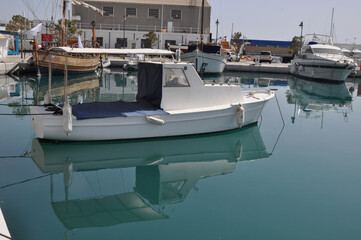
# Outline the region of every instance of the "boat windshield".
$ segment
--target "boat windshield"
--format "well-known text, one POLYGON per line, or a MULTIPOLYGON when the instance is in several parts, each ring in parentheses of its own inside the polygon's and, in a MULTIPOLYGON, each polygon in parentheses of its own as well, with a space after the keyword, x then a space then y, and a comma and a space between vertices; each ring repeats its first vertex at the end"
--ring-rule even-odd
POLYGON ((326 54, 334 54, 343 55, 343 52, 339 49, 322 48, 321 48, 313 48, 313 52, 315 53, 326 54))

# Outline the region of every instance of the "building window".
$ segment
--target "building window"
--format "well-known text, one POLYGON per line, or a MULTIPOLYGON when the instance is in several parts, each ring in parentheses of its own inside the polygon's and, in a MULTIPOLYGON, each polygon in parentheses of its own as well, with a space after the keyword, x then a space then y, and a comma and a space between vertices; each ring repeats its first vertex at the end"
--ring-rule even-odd
POLYGON ((181 10, 171 10, 171 19, 176 19, 180 20, 181 18, 181 10))
POLYGON ((176 45, 176 41, 174 40, 165 40, 165 48, 168 49, 169 45, 176 45))
POLYGON ((157 19, 159 18, 159 9, 149 9, 148 14, 149 16, 147 17, 157 19))
POLYGON ((126 8, 126 16, 129 17, 136 17, 137 15, 137 13, 136 8, 126 8))
POLYGON ((103 37, 96 37, 96 41, 99 45, 101 48, 103 45, 103 37))
POLYGON ((103 6, 104 16, 113 16, 113 7, 111 7, 103 6))

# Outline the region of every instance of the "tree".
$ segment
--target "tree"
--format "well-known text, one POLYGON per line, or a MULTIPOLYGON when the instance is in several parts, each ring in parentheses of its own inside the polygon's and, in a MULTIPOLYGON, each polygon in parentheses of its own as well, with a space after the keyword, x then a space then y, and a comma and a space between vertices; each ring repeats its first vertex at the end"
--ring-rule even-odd
POLYGON ((297 54, 301 48, 302 47, 302 43, 301 38, 300 36, 294 36, 291 43, 291 46, 293 54, 297 54))
POLYGON ((10 31, 12 33, 16 33, 20 30, 27 30, 31 29, 32 25, 32 22, 26 18, 20 15, 14 15, 7 25, 6 26, 6 31, 10 31))
MULTIPOLYGON (((81 35, 82 33, 82 31, 77 29, 78 28, 74 25, 73 25, 71 21, 67 19, 65 19, 65 29, 66 27, 65 34, 65 38, 66 40, 75 39, 77 38, 77 35, 81 35)), ((58 20, 58 24, 53 25, 50 29, 50 31, 53 35, 53 41, 57 42, 59 45, 61 42, 61 38, 62 30, 61 23, 62 19, 58 20)))
POLYGON ((143 37, 146 37, 145 42, 145 47, 148 48, 153 48, 155 45, 159 40, 157 36, 154 32, 150 32, 148 33, 143 35, 143 37))
POLYGON ((238 52, 239 52, 240 48, 242 44, 242 42, 240 41, 242 34, 241 32, 235 32, 232 36, 231 38, 232 48, 235 48, 235 51, 238 52))

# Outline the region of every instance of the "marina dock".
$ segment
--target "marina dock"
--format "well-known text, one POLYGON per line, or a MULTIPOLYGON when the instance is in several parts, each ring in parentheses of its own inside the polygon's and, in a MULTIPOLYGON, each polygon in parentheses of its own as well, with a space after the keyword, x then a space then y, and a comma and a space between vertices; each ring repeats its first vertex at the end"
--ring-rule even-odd
MULTIPOLYGON (((245 72, 268 73, 290 74, 290 63, 262 63, 256 64, 250 61, 241 61, 239 62, 227 62, 225 69, 225 71, 240 72, 245 72)), ((30 54, 23 58, 19 55, 8 56, 7 58, 0 60, 0 75, 13 74, 20 75, 25 74, 36 73, 36 68, 27 64, 31 56, 30 54)), ((119 58, 108 58, 111 62, 111 67, 122 67, 126 61, 126 60, 119 58)), ((356 77, 361 78, 361 72, 359 67, 356 71, 356 77)))
POLYGON ((288 63, 270 63, 272 64, 266 63, 261 63, 257 64, 253 62, 249 61, 242 61, 238 62, 227 62, 225 69, 225 71, 249 72, 266 73, 274 73, 289 74, 290 72, 290 64, 288 63))
POLYGON ((26 58, 21 58, 21 55, 10 55, 5 58, 0 59, 0 75, 14 74, 17 75, 30 73, 34 73, 36 72, 36 68, 35 67, 28 64, 28 61, 31 57, 31 53, 24 57, 26 58))

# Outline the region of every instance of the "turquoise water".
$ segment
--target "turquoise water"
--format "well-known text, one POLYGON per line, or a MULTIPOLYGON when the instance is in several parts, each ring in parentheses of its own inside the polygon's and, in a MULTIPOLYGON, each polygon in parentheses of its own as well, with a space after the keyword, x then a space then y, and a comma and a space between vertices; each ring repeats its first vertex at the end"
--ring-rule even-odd
MULTIPOLYGON (((358 239, 361 235, 361 162, 359 144, 361 115, 360 80, 348 79, 346 83, 334 84, 312 82, 283 75, 236 73, 225 73, 219 76, 204 76, 205 81, 233 82, 248 90, 259 89, 277 89, 277 99, 272 99, 266 107, 258 124, 229 132, 188 137, 145 140, 84 143, 58 143, 39 141, 35 136, 31 127, 29 116, 0 116, 1 127, 0 144, 0 205, 13 239, 228 239, 358 239)), ((136 93, 136 73, 113 72, 77 77, 70 80, 69 99, 72 103, 116 100, 133 101, 136 93)), ((46 79, 31 78, 15 79, 0 77, 0 103, 40 104, 48 87, 46 79)), ((52 85, 55 102, 62 102, 63 96, 62 82, 54 78, 52 85)), ((28 108, 0 106, 0 113, 28 113, 28 108)))

